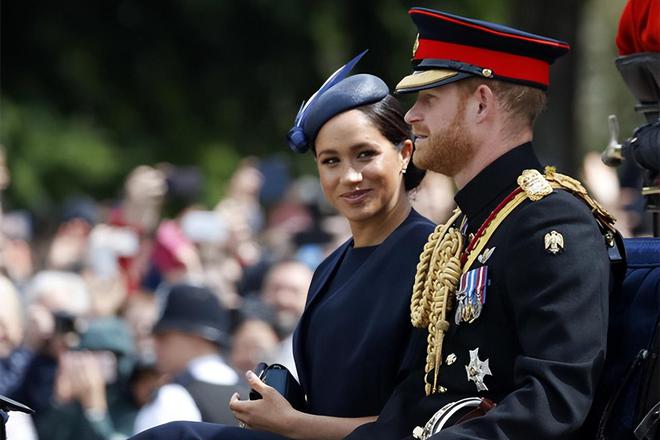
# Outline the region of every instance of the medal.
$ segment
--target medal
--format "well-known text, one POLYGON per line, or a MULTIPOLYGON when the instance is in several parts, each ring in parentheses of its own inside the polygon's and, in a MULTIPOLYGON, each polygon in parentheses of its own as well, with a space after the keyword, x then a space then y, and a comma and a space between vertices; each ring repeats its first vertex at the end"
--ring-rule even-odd
POLYGON ((461 275, 459 289, 456 295, 456 301, 455 322, 457 325, 463 322, 471 323, 479 317, 486 299, 486 288, 488 280, 487 276, 488 266, 484 266, 469 271, 461 275))
POLYGON ((482 362, 479 358, 479 348, 469 351, 470 359, 469 365, 465 365, 468 381, 473 381, 477 387, 477 391, 487 391, 488 389, 484 383, 484 379, 486 375, 492 376, 492 373, 489 367, 489 358, 482 362))

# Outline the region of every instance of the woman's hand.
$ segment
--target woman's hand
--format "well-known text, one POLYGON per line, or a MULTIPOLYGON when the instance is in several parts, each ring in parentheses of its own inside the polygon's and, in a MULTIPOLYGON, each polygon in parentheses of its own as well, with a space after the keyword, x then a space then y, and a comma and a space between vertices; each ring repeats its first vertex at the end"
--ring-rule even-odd
POLYGON ((256 430, 267 431, 286 436, 290 436, 295 429, 295 423, 296 415, 300 413, 293 408, 285 398, 277 391, 260 380, 252 371, 248 371, 246 375, 248 383, 252 389, 262 395, 262 399, 256 400, 239 400, 239 396, 236 392, 230 399, 229 406, 233 413, 236 419, 247 427, 256 430))
POLYGON ((244 427, 262 431, 267 431, 293 439, 308 440, 341 440, 360 425, 377 420, 377 416, 353 418, 344 418, 314 415, 298 411, 291 406, 288 401, 273 388, 262 382, 251 370, 246 373, 247 380, 251 388, 264 396, 259 400, 240 401, 238 394, 234 394, 230 400, 229 406, 236 418, 244 427))

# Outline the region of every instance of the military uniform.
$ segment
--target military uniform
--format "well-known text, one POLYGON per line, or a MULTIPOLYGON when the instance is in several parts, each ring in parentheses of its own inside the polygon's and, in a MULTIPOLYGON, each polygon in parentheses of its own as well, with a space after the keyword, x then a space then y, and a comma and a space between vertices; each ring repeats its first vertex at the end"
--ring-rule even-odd
MULTIPOLYGON (((409 376, 385 407, 378 422, 359 427, 348 439, 397 439, 411 434, 413 426, 423 426, 433 413, 446 404, 466 397, 477 396, 490 398, 497 406, 485 415, 443 430, 432 439, 568 439, 581 425, 590 407, 595 385, 604 360, 607 330, 610 263, 607 244, 588 206, 567 191, 556 190, 539 201, 525 200, 499 226, 470 270, 487 267, 484 298, 480 314, 471 322, 461 321, 456 325, 456 304, 451 314, 451 325, 444 340, 443 362, 438 371, 438 392, 425 397, 423 367, 409 376), (563 246, 546 242, 546 238, 554 231, 563 237, 563 246)), ((463 225, 465 235, 475 234, 490 214, 517 186, 516 180, 525 169, 542 169, 529 144, 524 144, 502 156, 485 169, 457 194, 455 199, 464 214, 455 227, 463 225)))
MULTIPOLYGON (((510 149, 487 165, 454 196, 460 210, 445 227, 432 236, 420 260, 420 266, 428 265, 424 294, 416 298, 417 280, 413 291, 412 318, 428 348, 427 360, 397 388, 376 422, 359 427, 347 439, 399 439, 411 436, 415 427, 423 425, 442 408, 470 397, 489 399, 497 406, 482 405, 483 411, 464 417, 468 410, 462 409, 449 418, 443 430, 416 430, 416 437, 438 440, 461 439, 576 439, 589 410, 606 352, 609 291, 613 284, 609 254, 616 255, 614 221, 591 199, 577 181, 542 168, 529 142, 510 149)), ((396 86, 399 93, 416 92, 474 77, 545 89, 549 86, 549 64, 569 50, 567 43, 491 23, 417 7, 409 12, 419 31, 413 50, 413 72, 396 86)))

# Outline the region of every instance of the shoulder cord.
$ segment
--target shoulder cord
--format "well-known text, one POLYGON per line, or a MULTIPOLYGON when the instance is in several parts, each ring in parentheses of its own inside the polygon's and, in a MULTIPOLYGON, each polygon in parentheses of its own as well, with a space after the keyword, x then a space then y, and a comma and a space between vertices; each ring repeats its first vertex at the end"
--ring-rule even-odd
POLYGON ((427 343, 427 353, 424 378, 426 395, 437 392, 438 367, 442 364, 442 344, 445 333, 449 327, 446 314, 451 307, 451 302, 461 274, 461 265, 460 258, 463 248, 463 237, 459 229, 452 226, 462 213, 457 208, 450 219, 443 225, 438 225, 427 241, 421 254, 416 273, 411 302, 411 319, 412 325, 418 328, 427 328, 428 332, 427 343), (432 386, 428 381, 427 375, 431 370, 435 372, 432 386))

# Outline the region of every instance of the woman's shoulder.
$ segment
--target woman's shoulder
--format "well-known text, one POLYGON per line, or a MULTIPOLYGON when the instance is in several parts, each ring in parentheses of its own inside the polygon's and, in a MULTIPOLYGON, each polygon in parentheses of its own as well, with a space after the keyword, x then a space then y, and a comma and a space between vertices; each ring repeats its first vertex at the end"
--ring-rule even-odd
POLYGON ((315 275, 321 272, 330 265, 337 261, 339 257, 343 254, 352 241, 352 238, 349 238, 339 246, 335 249, 320 262, 315 271, 315 275))
POLYGON ((433 231, 436 225, 430 220, 413 209, 412 208, 410 213, 406 219, 402 224, 400 228, 405 235, 411 234, 417 236, 423 236, 425 239, 433 231))
POLYGON ((417 256, 421 251, 435 227, 434 223, 414 210, 411 210, 411 212, 401 225, 388 238, 384 243, 383 249, 389 253, 394 252, 401 257, 405 257, 409 254, 417 256))

